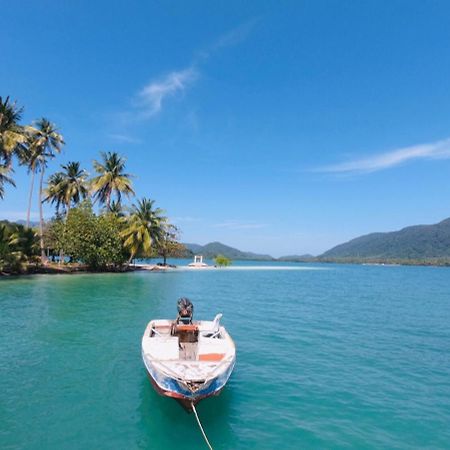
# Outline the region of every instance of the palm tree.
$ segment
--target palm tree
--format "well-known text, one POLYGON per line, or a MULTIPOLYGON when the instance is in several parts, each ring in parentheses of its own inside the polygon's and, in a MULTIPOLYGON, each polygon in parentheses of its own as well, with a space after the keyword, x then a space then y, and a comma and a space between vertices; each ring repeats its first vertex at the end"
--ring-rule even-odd
POLYGON ((125 159, 117 154, 116 152, 101 152, 102 163, 94 160, 93 165, 95 170, 99 175, 91 180, 91 188, 94 193, 95 201, 99 201, 101 204, 105 204, 109 208, 111 204, 111 196, 115 194, 117 201, 121 201, 122 194, 128 195, 134 195, 130 178, 132 177, 130 174, 124 173, 125 167, 125 159))
POLYGON ((41 256, 42 262, 46 262, 43 235, 43 211, 42 207, 43 183, 45 169, 48 161, 56 156, 56 153, 60 153, 64 142, 62 135, 58 131, 55 125, 45 118, 37 120, 35 127, 29 129, 29 146, 33 156, 32 160, 36 160, 36 162, 33 166, 35 170, 40 170, 39 201, 40 225, 40 240, 41 256))
POLYGON ((73 161, 61 166, 64 171, 60 173, 63 178, 61 189, 63 197, 63 202, 66 209, 66 213, 67 215, 72 205, 77 205, 82 200, 86 198, 88 194, 87 179, 88 174, 84 169, 80 169, 80 163, 73 161))
POLYGON ((15 103, 11 103, 8 96, 4 101, 0 96, 0 198, 3 198, 4 194, 4 184, 8 183, 15 186, 13 181, 9 174, 12 170, 11 164, 13 155, 18 153, 20 148, 26 140, 23 127, 18 124, 21 118, 23 109, 18 107, 15 103))
POLYGON ((128 219, 126 228, 121 232, 121 236, 124 240, 124 247, 130 252, 129 265, 137 254, 144 256, 151 256, 152 245, 158 243, 162 237, 164 232, 164 224, 168 219, 162 215, 164 211, 159 208, 153 209, 154 205, 154 201, 149 199, 144 198, 133 205, 131 210, 131 214, 128 219))
POLYGON ((56 216, 60 216, 60 210, 61 206, 65 204, 64 191, 63 193, 64 174, 61 172, 56 172, 50 176, 47 182, 47 187, 44 192, 46 196, 43 200, 45 202, 50 202, 52 205, 55 204, 55 208, 56 216))
POLYGON ((105 213, 109 213, 114 215, 119 218, 123 218, 125 214, 124 209, 120 202, 115 200, 112 200, 108 208, 108 206, 107 206, 104 211, 105 213))
POLYGON ((39 169, 39 164, 41 160, 42 148, 34 144, 35 128, 31 127, 27 127, 26 131, 27 137, 27 144, 24 150, 20 152, 19 157, 21 164, 27 166, 27 170, 29 175, 31 172, 31 179, 29 195, 28 201, 27 216, 26 226, 29 228, 30 226, 30 217, 31 211, 32 197, 34 189, 34 185, 35 175, 39 169))
POLYGON ((2 164, 0 164, 0 199, 4 199, 5 190, 4 185, 7 183, 12 184, 10 185, 15 186, 15 184, 13 180, 9 175, 10 171, 11 173, 11 168, 6 165, 2 164))
POLYGON ((9 272, 19 272, 25 269, 27 263, 33 260, 36 254, 36 234, 33 229, 25 228, 21 225, 4 223, 0 225, 0 272, 6 271, 9 272))
POLYGON ((23 108, 19 108, 15 103, 11 103, 8 96, 4 101, 0 96, 0 160, 6 165, 10 164, 12 156, 17 150, 18 146, 26 140, 23 127, 18 124, 22 116, 23 108))

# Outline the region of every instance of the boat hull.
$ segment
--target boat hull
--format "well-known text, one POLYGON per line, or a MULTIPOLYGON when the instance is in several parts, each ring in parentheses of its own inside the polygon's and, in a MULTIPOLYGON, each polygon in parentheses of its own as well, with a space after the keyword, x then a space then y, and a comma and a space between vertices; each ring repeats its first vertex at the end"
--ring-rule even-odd
POLYGON ((147 376, 154 389, 159 395, 175 399, 183 408, 189 412, 193 411, 192 410, 192 404, 196 405, 198 403, 202 400, 211 396, 215 396, 219 395, 225 386, 223 386, 213 393, 201 396, 197 396, 196 398, 192 399, 184 396, 180 394, 162 389, 155 381, 147 371, 147 376))
POLYGON ((148 363, 144 357, 144 362, 148 377, 152 385, 157 393, 163 396, 176 399, 187 411, 192 410, 192 404, 196 405, 197 403, 206 398, 219 395, 222 390, 225 386, 234 368, 235 360, 220 374, 216 377, 210 380, 201 388, 195 391, 189 390, 186 386, 179 383, 176 379, 169 377, 162 373, 157 371, 152 365, 148 363))

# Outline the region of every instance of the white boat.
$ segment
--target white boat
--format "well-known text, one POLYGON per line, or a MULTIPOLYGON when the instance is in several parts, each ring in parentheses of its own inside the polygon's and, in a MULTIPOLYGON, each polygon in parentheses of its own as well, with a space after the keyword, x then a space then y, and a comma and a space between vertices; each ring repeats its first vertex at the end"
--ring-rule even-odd
POLYGON ((150 380, 156 391, 162 395, 176 399, 189 410, 202 399, 219 394, 227 382, 234 368, 236 357, 235 344, 226 330, 219 322, 223 314, 218 314, 213 321, 191 321, 184 323, 178 319, 174 321, 163 319, 150 321, 147 326, 142 339, 142 357, 150 380))

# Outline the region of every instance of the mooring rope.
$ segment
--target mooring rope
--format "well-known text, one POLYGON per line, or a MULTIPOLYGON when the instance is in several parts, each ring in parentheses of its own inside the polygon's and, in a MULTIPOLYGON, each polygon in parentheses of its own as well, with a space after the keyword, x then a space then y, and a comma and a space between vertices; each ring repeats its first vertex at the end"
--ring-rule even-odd
POLYGON ((194 413, 198 424, 204 438, 206 443, 208 446, 210 450, 214 450, 213 449, 205 433, 198 416, 194 403, 192 401, 191 406, 194 413))

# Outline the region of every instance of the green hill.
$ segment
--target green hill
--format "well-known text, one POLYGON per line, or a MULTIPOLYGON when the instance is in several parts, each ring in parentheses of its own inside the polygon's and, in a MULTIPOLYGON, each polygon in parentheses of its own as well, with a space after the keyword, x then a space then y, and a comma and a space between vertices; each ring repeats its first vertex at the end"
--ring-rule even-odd
POLYGON ((190 251, 194 254, 200 254, 207 259, 211 259, 220 254, 232 260, 258 260, 265 261, 274 260, 274 258, 269 255, 265 255, 248 252, 241 251, 237 249, 223 244, 219 242, 212 242, 203 246, 196 244, 184 244, 187 248, 190 251))
POLYGON ((333 248, 320 255, 320 259, 360 258, 363 259, 415 259, 420 260, 438 258, 450 258, 450 218, 437 224, 431 225, 420 225, 407 227, 399 231, 380 233, 373 233, 356 238, 333 248))
POLYGON ((292 255, 282 256, 278 258, 277 257, 277 261, 286 262, 310 262, 314 260, 315 258, 313 255, 309 254, 305 254, 301 255, 292 255))

